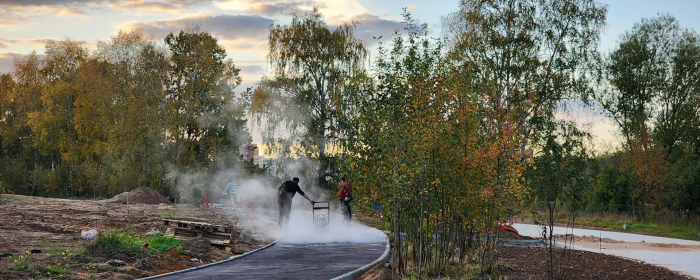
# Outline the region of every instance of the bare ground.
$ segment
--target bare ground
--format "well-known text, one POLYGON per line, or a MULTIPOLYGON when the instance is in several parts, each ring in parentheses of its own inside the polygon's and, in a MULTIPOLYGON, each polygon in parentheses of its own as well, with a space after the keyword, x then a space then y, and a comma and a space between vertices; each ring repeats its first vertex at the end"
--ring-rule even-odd
MULTIPOLYGON (((94 201, 44 198, 15 195, 3 195, 0 200, 0 279, 37 279, 58 278, 36 275, 36 271, 18 271, 13 261, 20 255, 29 256, 32 266, 40 265, 46 267, 58 261, 63 263, 64 252, 71 250, 71 256, 68 260, 69 272, 64 275, 63 279, 133 279, 192 267, 228 258, 272 241, 262 233, 270 229, 265 225, 255 224, 245 219, 235 222, 221 212, 206 208, 200 208, 186 205, 146 204, 129 205, 94 201), (180 251, 173 249, 160 255, 142 259, 134 259, 126 253, 107 257, 91 254, 88 249, 93 241, 81 239, 80 234, 81 230, 95 229, 101 232, 130 228, 133 232, 143 235, 155 229, 165 232, 162 218, 199 221, 213 224, 236 225, 240 230, 248 232, 253 239, 247 242, 236 240, 233 253, 206 246, 202 242, 190 241, 184 246, 189 249, 180 251), (124 266, 108 265, 108 261, 124 261, 124 266), (31 254, 25 254, 31 250, 36 250, 31 254)), ((623 258, 590 252, 568 251, 559 267, 561 267, 560 277, 564 279, 693 279, 667 269, 623 258)), ((538 247, 499 247, 497 279, 548 279, 546 249, 538 247)), ((373 280, 392 279, 392 270, 388 265, 380 264, 364 275, 360 279, 373 280)), ((429 279, 470 279, 462 274, 452 276, 432 277, 429 279)), ((698 249, 694 248, 674 248, 670 246, 669 250, 698 249)), ((575 242, 586 242, 585 237, 575 242)), ((377 223, 376 218, 367 222, 377 223)), ((617 246, 624 243, 608 243, 617 246)), ((394 279, 400 279, 394 272, 394 279)), ((652 243, 645 246, 657 246, 652 243)))
MULTIPOLYGON (((68 264, 69 270, 62 277, 68 279, 133 279, 187 268, 225 259, 237 254, 252 250, 257 246, 269 243, 270 239, 260 233, 264 231, 243 220, 238 222, 231 221, 231 216, 209 208, 202 208, 186 205, 150 204, 134 204, 130 205, 100 201, 58 199, 15 195, 3 195, 0 199, 0 248, 0 279, 45 279, 47 271, 55 267, 56 262, 63 265, 68 264), (221 250, 204 243, 190 242, 183 244, 183 247, 191 246, 191 250, 171 250, 162 254, 138 259, 127 252, 112 255, 93 251, 95 241, 81 238, 81 231, 93 229, 103 233, 115 230, 129 230, 135 234, 145 236, 147 232, 165 232, 163 218, 196 221, 224 225, 233 225, 240 231, 247 231, 251 239, 246 242, 236 240, 231 253, 221 250), (29 270, 17 266, 16 260, 21 261, 20 257, 29 259, 29 270), (126 265, 107 265, 110 260, 121 260, 126 265)), ((53 278, 60 277, 53 273, 53 278)))

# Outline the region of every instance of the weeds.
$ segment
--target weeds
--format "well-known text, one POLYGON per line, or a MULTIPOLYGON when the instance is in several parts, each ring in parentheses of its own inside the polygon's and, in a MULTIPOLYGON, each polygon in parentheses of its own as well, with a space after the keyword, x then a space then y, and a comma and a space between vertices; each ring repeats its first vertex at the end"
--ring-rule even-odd
POLYGON ((34 269, 35 275, 39 276, 40 277, 44 276, 49 277, 55 277, 62 278, 67 274, 70 272, 68 265, 66 263, 65 267, 57 264, 58 265, 51 265, 43 266, 39 265, 34 269))
POLYGON ((13 259, 14 265, 14 270, 17 271, 28 271, 29 269, 29 263, 31 260, 31 251, 27 251, 23 254, 21 254, 15 257, 10 257, 13 259))
POLYGON ((172 217, 174 216, 170 213, 165 212, 163 213, 162 213, 157 214, 161 217, 172 217))
POLYGON ((177 246, 176 249, 179 254, 184 254, 185 252, 183 247, 181 246, 177 246))
POLYGON ((87 272, 88 276, 91 278, 95 278, 96 274, 96 264, 91 262, 86 266, 84 268, 87 272))
POLYGON ((55 258, 57 258, 52 265, 48 265, 36 264, 30 267, 31 257, 31 252, 28 251, 13 258, 14 266, 14 270, 20 272, 29 272, 39 277, 63 278, 66 274, 70 273, 69 262, 72 256, 71 250, 65 250, 59 254, 56 252, 50 254, 55 258))
POLYGON ((183 241, 170 237, 166 237, 161 234, 159 234, 146 238, 142 238, 135 235, 130 231, 115 231, 107 233, 100 233, 97 239, 96 245, 98 252, 105 253, 109 255, 126 251, 138 255, 150 255, 161 252, 165 252, 179 245, 183 241), (141 246, 147 242, 148 246, 141 246))

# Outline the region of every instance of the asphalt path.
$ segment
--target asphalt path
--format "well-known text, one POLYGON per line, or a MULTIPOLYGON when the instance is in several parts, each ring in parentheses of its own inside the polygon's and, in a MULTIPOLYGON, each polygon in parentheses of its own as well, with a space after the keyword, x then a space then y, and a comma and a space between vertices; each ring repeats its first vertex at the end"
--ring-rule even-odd
POLYGON ((196 270, 189 271, 157 278, 158 279, 206 279, 210 280, 227 279, 331 279, 350 272, 374 261, 383 254, 386 244, 382 243, 359 244, 343 243, 333 244, 276 244, 266 249, 245 256, 241 258, 196 270))
MULTIPOLYGON (((224 261, 201 267, 148 278, 149 279, 204 279, 208 280, 227 279, 331 279, 352 273, 356 273, 361 268, 365 268, 383 256, 388 245, 386 235, 378 230, 354 223, 346 223, 337 215, 331 215, 330 228, 324 229, 314 228, 312 215, 310 211, 293 211, 289 229, 284 232, 271 233, 279 238, 275 244, 260 250, 224 261)), ((268 222, 276 218, 276 213, 260 213, 256 212, 256 216, 268 222)))

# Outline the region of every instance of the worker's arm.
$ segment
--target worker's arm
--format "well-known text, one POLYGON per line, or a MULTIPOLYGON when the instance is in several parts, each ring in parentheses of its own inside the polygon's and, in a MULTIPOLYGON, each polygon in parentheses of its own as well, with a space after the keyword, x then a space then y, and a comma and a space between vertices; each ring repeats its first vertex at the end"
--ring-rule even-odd
POLYGON ((312 205, 315 204, 315 201, 312 200, 305 194, 302 196, 307 199, 312 205))

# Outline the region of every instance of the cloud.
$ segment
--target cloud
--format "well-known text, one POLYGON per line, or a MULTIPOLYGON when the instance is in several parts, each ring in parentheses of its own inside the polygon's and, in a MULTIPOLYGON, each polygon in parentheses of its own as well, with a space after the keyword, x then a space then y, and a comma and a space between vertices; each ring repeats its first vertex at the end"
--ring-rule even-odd
POLYGON ((407 6, 407 10, 412 11, 418 10, 418 9, 415 5, 411 4, 407 6))
POLYGON ((257 65, 244 65, 240 66, 236 66, 243 72, 257 74, 261 73, 265 71, 261 66, 257 65))
POLYGON ((5 48, 8 46, 0 40, 0 48, 5 48))
POLYGON ((284 3, 262 4, 256 5, 248 9, 249 12, 256 14, 271 16, 280 15, 299 14, 303 14, 304 11, 309 11, 314 6, 310 7, 306 6, 305 8, 299 4, 301 3, 291 2, 289 3, 284 3))
MULTIPOLYGON (((0 74, 9 73, 13 71, 14 67, 15 59, 22 59, 29 55, 28 54, 24 54, 8 52, 4 52, 6 53, 0 53, 0 74)), ((45 55, 41 54, 37 54, 38 59, 44 59, 45 55)))
POLYGON ((7 8, 2 5, 3 1, 0 1, 0 27, 12 27, 20 25, 25 25, 33 21, 37 18, 46 14, 54 10, 50 8, 40 7, 31 9, 21 10, 15 10, 7 8), (7 9, 4 12, 3 9, 7 9))
POLYGON ((327 17, 339 17, 344 20, 356 15, 367 12, 359 0, 230 0, 213 4, 220 9, 239 11, 246 11, 251 13, 269 16, 282 15, 288 15, 292 13, 302 14, 309 11, 315 7, 318 7, 320 12, 327 17))
POLYGON ((0 3, 0 7, 7 8, 19 8, 41 6, 64 6, 86 4, 92 3, 95 4, 99 4, 110 1, 106 0, 4 0, 0 3))
POLYGON ((213 35, 225 39, 257 38, 261 39, 266 38, 270 24, 270 20, 264 17, 253 15, 197 15, 173 20, 162 20, 146 22, 131 22, 120 25, 118 29, 125 30, 132 30, 140 28, 155 38, 163 38, 170 32, 175 33, 188 28, 196 26, 200 26, 202 30, 209 32, 213 35))
POLYGON ((7 53, 0 53, 0 74, 8 73, 12 71, 14 67, 14 57, 21 54, 5 52, 7 53))
POLYGON ((97 9, 104 6, 117 10, 155 11, 180 12, 190 9, 195 6, 206 5, 223 0, 1 0, 0 7, 13 14, 23 11, 34 10, 38 8, 58 10, 58 16, 82 16, 86 14, 77 8, 89 7, 97 9))
POLYGON ((84 17, 88 15, 84 12, 76 8, 70 7, 66 7, 68 8, 64 8, 59 11, 58 16, 65 17, 84 17))
POLYGON ((35 39, 24 39, 4 38, 0 38, 0 44, 4 44, 2 45, 6 46, 9 44, 20 44, 28 46, 37 46, 44 47, 49 41, 56 40, 51 38, 35 39))
POLYGON ((240 56, 244 54, 248 57, 265 57, 268 53, 268 45, 267 38, 260 38, 254 39, 244 38, 246 39, 230 40, 226 40, 221 42, 221 43, 229 54, 233 55, 235 54, 240 56))
MULTIPOLYGON (((374 44, 377 40, 372 37, 377 37, 382 36, 382 41, 389 40, 397 29, 402 30, 406 25, 400 21, 380 18, 379 16, 378 16, 365 13, 349 18, 348 22, 354 21, 360 22, 355 32, 355 37, 369 44, 374 44)), ((338 18, 335 18, 330 22, 335 23, 328 27, 333 29, 343 23, 339 22, 338 18)))
POLYGON ((213 2, 219 2, 219 0, 157 0, 153 1, 149 0, 4 0, 0 3, 0 7, 11 8, 18 8, 42 6, 48 6, 69 7, 82 6, 91 4, 95 5, 108 4, 112 4, 120 6, 124 6, 139 7, 140 4, 145 6, 149 4, 167 6, 192 6, 212 3, 213 2))
POLYGON ((235 60, 234 62, 237 68, 241 69, 241 75, 243 79, 244 84, 251 86, 255 84, 263 75, 266 71, 265 67, 266 65, 266 60, 235 60))

